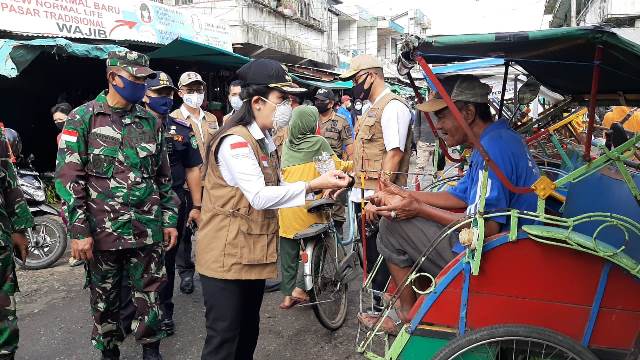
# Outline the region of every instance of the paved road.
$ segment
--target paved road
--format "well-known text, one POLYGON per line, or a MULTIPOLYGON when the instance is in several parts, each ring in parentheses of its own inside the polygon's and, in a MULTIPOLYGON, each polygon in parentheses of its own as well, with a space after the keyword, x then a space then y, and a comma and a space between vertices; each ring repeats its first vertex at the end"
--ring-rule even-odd
MULTIPOLYGON (((70 268, 62 260, 56 267, 38 271, 17 271, 22 291, 17 297, 21 341, 16 359, 51 360, 55 359, 74 360, 99 359, 99 353, 92 348, 89 338, 92 325, 89 314, 89 290, 83 290, 84 274, 82 267, 70 268)), ((277 308, 282 298, 279 293, 266 294, 261 313, 261 334, 255 356, 256 360, 295 359, 311 357, 326 359, 358 359, 362 358, 354 351, 357 326, 355 319, 358 295, 356 279, 350 289, 350 304, 347 323, 339 331, 332 333, 324 329, 316 320, 311 308, 296 308, 286 311, 277 308)), ((181 294, 176 288, 176 334, 161 343, 165 359, 198 359, 204 340, 204 310, 199 283, 192 295, 181 294)), ((141 358, 141 349, 129 337, 122 346, 122 360, 141 358)))

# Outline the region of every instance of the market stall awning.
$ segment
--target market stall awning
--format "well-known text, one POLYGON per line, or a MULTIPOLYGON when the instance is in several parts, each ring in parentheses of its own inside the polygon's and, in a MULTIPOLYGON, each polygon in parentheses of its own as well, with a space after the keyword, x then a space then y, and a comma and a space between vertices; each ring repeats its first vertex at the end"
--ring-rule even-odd
POLYGON ((417 45, 411 49, 412 55, 422 55, 429 64, 447 64, 482 58, 498 58, 515 62, 544 85, 552 90, 565 95, 584 95, 590 93, 594 60, 597 46, 603 46, 599 94, 615 94, 620 92, 630 94, 640 94, 640 45, 628 40, 605 28, 596 26, 592 27, 564 28, 510 33, 434 36, 421 39, 417 45))
POLYGON ((109 51, 127 50, 119 45, 98 45, 77 43, 61 38, 46 38, 47 39, 24 40, 26 41, 5 39, 0 39, 0 75, 10 78, 15 77, 24 69, 42 52, 46 52, 53 53, 57 55, 95 58, 100 59, 105 59, 109 51))
POLYGON ((340 90, 349 89, 353 87, 353 81, 334 81, 330 82, 316 81, 308 80, 298 76, 292 75, 294 82, 298 82, 307 85, 315 87, 336 90, 340 90))
POLYGON ((177 38, 168 44, 148 54, 151 59, 166 59, 184 61, 193 61, 207 63, 230 69, 236 69, 251 61, 250 58, 219 48, 183 38, 177 38))

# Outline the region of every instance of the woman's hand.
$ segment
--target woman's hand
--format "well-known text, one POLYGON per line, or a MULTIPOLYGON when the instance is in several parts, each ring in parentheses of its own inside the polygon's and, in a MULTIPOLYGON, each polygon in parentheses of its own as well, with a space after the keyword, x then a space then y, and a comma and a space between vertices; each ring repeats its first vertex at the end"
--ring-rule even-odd
POLYGON ((333 170, 328 172, 309 182, 309 188, 310 192, 314 192, 318 190, 333 189, 338 189, 345 188, 350 183, 351 179, 348 175, 341 171, 337 170, 333 170))

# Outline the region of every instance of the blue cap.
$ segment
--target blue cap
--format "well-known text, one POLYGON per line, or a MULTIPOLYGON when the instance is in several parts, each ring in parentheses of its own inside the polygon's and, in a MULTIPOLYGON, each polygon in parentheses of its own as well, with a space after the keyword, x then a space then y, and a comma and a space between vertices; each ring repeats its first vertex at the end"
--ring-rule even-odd
POLYGON ((174 85, 172 79, 165 73, 161 71, 155 71, 156 75, 154 79, 148 78, 145 82, 147 89, 152 90, 157 90, 163 88, 171 88, 175 91, 179 91, 174 85))

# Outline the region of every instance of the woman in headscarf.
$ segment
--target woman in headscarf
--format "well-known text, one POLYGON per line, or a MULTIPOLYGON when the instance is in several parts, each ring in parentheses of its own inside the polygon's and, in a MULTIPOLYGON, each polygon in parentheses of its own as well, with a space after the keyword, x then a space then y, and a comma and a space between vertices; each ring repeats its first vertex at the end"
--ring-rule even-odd
MULTIPOLYGON (((293 110, 292 117, 289 124, 288 137, 284 144, 281 162, 283 181, 287 183, 312 180, 320 175, 314 163, 314 157, 326 154, 332 157, 337 170, 348 172, 352 169, 353 162, 340 160, 333 152, 325 138, 315 135, 319 116, 317 108, 303 105, 293 110)), ((305 207, 279 209, 280 245, 280 259, 282 278, 280 289, 284 296, 283 302, 279 305, 281 309, 289 309, 296 305, 307 302, 309 298, 305 291, 302 278, 297 278, 301 245, 299 241, 293 239, 295 234, 317 223, 326 223, 330 220, 323 214, 318 213, 312 214, 307 212, 305 207)), ((308 203, 320 197, 310 193, 306 199, 308 203)))

